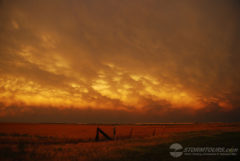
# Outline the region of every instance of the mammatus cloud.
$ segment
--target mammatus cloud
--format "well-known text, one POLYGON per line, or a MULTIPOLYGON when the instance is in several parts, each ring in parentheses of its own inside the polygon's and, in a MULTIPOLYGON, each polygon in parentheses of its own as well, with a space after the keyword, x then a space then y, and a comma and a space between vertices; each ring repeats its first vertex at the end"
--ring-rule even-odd
MULTIPOLYGON (((240 97, 240 68, 239 64, 240 42, 240 13, 240 4, 237 0, 207 1, 196 2, 185 0, 180 2, 176 1, 160 1, 156 0, 144 1, 113 1, 109 0, 97 1, 54 0, 50 1, 4 1, 0 2, 0 100, 1 104, 0 115, 0 120, 16 120, 20 115, 30 121, 32 120, 31 113, 40 114, 46 116, 45 121, 50 119, 51 112, 56 110, 59 116, 54 117, 64 121, 68 120, 61 115, 75 115, 70 111, 75 109, 80 116, 90 108, 92 121, 98 121, 97 113, 107 112, 108 121, 114 120, 110 115, 119 112, 125 113, 119 116, 119 122, 128 121, 185 121, 204 120, 203 116, 207 116, 206 121, 211 121, 211 112, 214 121, 229 120, 237 111, 239 115, 240 97)), ((84 119, 78 120, 84 122, 84 119)))

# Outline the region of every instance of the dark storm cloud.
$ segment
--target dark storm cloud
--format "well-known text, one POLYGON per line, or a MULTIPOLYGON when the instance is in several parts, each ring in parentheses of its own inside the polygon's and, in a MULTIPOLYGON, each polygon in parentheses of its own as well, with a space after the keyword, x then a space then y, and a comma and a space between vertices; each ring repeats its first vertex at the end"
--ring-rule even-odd
MULTIPOLYGON (((173 105, 171 95, 177 94, 183 91, 189 95, 194 94, 194 100, 204 104, 204 109, 215 107, 219 110, 224 106, 228 106, 237 111, 240 105, 240 68, 239 64, 240 42, 240 12, 240 3, 236 0, 191 1, 163 0, 118 1, 104 0, 77 1, 73 0, 31 1, 25 0, 21 1, 1 1, 0 6, 0 75, 6 85, 8 77, 22 77, 27 80, 35 82, 44 87, 50 87, 64 91, 70 95, 65 99, 71 99, 74 94, 80 94, 79 99, 98 104, 105 102, 110 106, 119 106, 127 108, 134 108, 133 104, 127 105, 119 95, 126 95, 126 98, 138 98, 137 104, 142 103, 142 107, 151 111, 171 110, 173 105), (73 83, 80 85, 81 89, 70 86, 73 83), (148 93, 140 92, 151 86, 148 93), (142 78, 133 79, 132 74, 142 78), (156 99, 161 92, 165 94, 156 99), (157 86, 154 81, 158 82, 157 86), (107 87, 108 91, 104 91, 107 87)), ((184 112, 177 110, 170 112, 172 116, 179 115, 184 116, 184 112)), ((222 113, 215 116, 223 118, 222 113)))
POLYGON ((143 112, 137 111, 132 110, 132 111, 121 110, 109 109, 97 109, 87 108, 83 109, 73 108, 67 108, 61 109, 54 107, 47 107, 25 106, 24 108, 20 105, 14 105, 10 106, 5 109, 0 108, 1 112, 4 111, 5 115, 0 117, 0 122, 43 122, 47 123, 51 122, 80 123, 142 123, 173 122, 226 122, 239 121, 239 115, 240 111, 239 108, 227 112, 222 110, 215 104, 197 111, 190 109, 183 108, 177 109, 168 108, 160 115, 154 111, 143 112))

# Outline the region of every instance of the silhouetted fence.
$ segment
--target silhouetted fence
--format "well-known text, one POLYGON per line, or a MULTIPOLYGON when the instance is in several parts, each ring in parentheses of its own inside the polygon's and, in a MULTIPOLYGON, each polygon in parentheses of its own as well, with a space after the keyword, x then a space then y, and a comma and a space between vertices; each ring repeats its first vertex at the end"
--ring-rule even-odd
MULTIPOLYGON (((102 128, 97 127, 95 141, 100 141, 100 134, 107 140, 116 140, 120 138, 117 138, 116 133, 117 135, 117 131, 116 127, 113 127, 113 137, 111 137, 105 132, 101 129, 102 128)), ((128 134, 127 138, 132 138, 134 133, 134 128, 131 128, 129 132, 129 136, 128 134)), ((152 136, 157 136, 157 129, 159 128, 154 128, 152 132, 152 135, 149 135, 149 137, 152 136)), ((165 128, 164 126, 162 130, 161 131, 163 132, 159 133, 159 135, 163 135, 163 133, 165 129, 165 128)))
POLYGON ((99 128, 97 128, 96 137, 95 136, 95 141, 99 141, 99 134, 101 134, 108 140, 114 140, 103 131, 99 128))

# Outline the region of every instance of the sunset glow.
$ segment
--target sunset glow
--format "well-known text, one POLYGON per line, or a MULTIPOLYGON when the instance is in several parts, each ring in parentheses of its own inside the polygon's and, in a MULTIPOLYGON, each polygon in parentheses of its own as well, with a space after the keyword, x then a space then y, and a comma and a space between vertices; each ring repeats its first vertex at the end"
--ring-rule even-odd
POLYGON ((239 63, 240 43, 239 2, 235 1, 160 1, 156 0, 144 1, 114 1, 110 0, 96 1, 55 0, 31 1, 8 1, 2 0, 0 4, 0 121, 18 121, 24 118, 29 121, 49 121, 52 116, 54 121, 80 121, 70 119, 75 110, 85 111, 90 110, 88 116, 92 122, 103 121, 98 115, 106 112, 105 116, 109 122, 126 121, 140 122, 175 121, 194 121, 199 120, 204 121, 206 115, 206 121, 236 120, 240 105, 240 68, 239 63), (31 120, 30 113, 40 117, 36 120, 31 120), (51 109, 57 110, 60 116, 52 114, 51 109))

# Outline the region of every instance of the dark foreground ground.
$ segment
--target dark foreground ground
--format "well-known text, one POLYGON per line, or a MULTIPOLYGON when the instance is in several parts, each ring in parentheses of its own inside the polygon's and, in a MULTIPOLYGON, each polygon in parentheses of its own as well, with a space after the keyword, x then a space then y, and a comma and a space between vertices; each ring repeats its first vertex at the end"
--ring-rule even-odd
POLYGON ((193 129, 192 127, 187 130, 185 125, 184 127, 185 131, 179 130, 184 126, 180 125, 177 127, 179 132, 174 131, 174 133, 166 132, 160 135, 144 137, 145 138, 136 137, 121 139, 113 141, 105 141, 95 142, 92 140, 82 142, 82 140, 70 139, 66 137, 62 138, 50 136, 46 137, 46 136, 23 134, 13 133, 15 134, 5 133, 1 133, 0 140, 0 161, 18 161, 22 160, 27 161, 33 160, 34 161, 80 161, 162 161, 197 161, 204 160, 215 161, 219 160, 234 161, 240 160, 239 152, 240 146, 240 135, 239 124, 230 125, 216 125, 219 127, 225 127, 225 131, 218 128, 209 128, 205 129, 201 127, 200 130, 193 129), (218 153, 214 152, 202 153, 201 157, 199 153, 184 153, 179 157, 175 158, 169 154, 175 150, 168 148, 174 143, 179 143, 183 149, 176 150, 181 153, 185 147, 211 147, 215 148, 220 147, 220 148, 231 149, 227 152, 218 153), (233 151, 237 149, 239 151, 233 151))
MULTIPOLYGON (((218 156, 214 154, 208 153, 210 154, 202 154, 202 156, 195 154, 196 156, 189 156, 183 154, 182 156, 175 158, 170 155, 169 152, 174 150, 170 150, 169 147, 172 143, 176 142, 180 144, 184 147, 217 147, 240 148, 240 132, 227 132, 223 133, 211 136, 199 136, 187 138, 184 137, 187 137, 183 135, 184 139, 175 139, 170 143, 165 143, 153 146, 141 147, 136 147, 136 149, 128 150, 123 150, 119 153, 123 153, 122 157, 115 160, 118 161, 122 160, 129 161, 135 160, 138 161, 158 161, 156 160, 163 161, 198 161, 206 160, 213 161, 220 161, 218 160, 224 161, 222 160, 231 161, 240 160, 239 151, 235 154, 231 153, 227 154, 222 154, 222 155, 226 155, 224 156, 218 156)), ((109 159, 105 158, 106 161, 109 159)), ((221 155, 220 153, 217 155, 221 155)))

